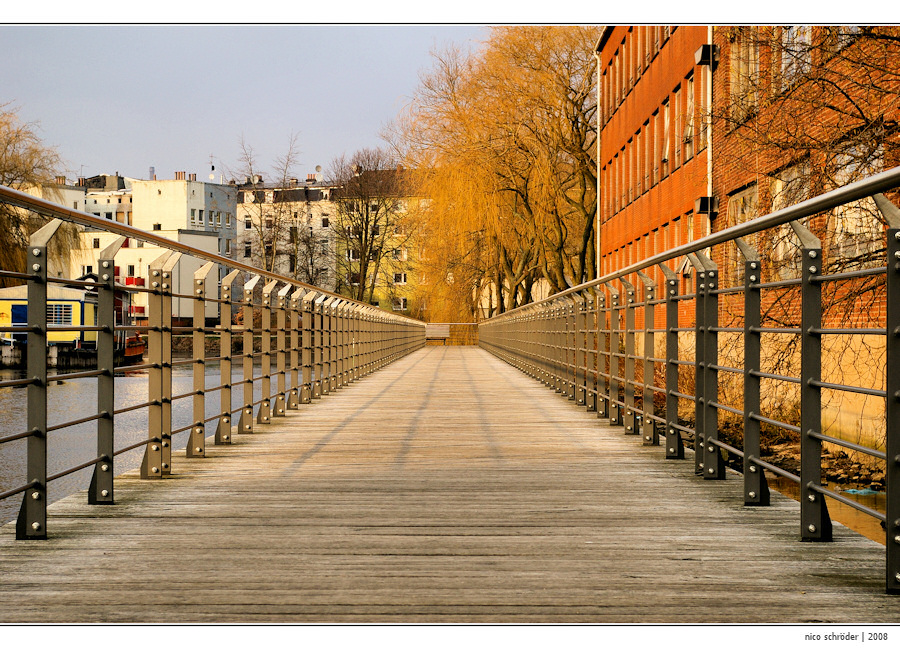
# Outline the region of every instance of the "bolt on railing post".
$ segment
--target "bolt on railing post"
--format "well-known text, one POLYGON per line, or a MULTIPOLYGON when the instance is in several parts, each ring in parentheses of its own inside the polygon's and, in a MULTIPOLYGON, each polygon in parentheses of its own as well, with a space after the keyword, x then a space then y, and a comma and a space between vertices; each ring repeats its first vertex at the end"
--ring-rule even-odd
POLYGON ((816 279, 822 272, 822 254, 820 242, 810 231, 796 221, 790 223, 801 242, 801 321, 800 342, 801 346, 800 403, 800 448, 801 458, 800 477, 801 541, 832 541, 832 525, 824 497, 813 489, 821 484, 821 460, 822 442, 810 434, 822 434, 822 411, 821 388, 815 383, 821 381, 821 335, 813 330, 821 328, 822 318, 821 285, 816 279))
POLYGON ((684 459, 684 447, 679 425, 678 407, 679 409, 678 385, 679 367, 677 362, 679 358, 679 306, 679 290, 677 274, 664 264, 658 264, 665 277, 666 321, 665 354, 666 423, 665 436, 666 459, 684 459))
POLYGON ((242 368, 243 400, 238 427, 238 433, 247 434, 253 433, 253 414, 254 392, 253 367, 254 351, 253 336, 254 332, 253 305, 253 293, 256 286, 261 281, 261 276, 255 275, 249 281, 245 283, 242 292, 242 323, 243 327, 242 336, 242 368))
POLYGON ((886 401, 886 442, 885 495, 886 535, 886 592, 900 595, 900 372, 887 370, 900 367, 900 210, 882 195, 878 194, 873 197, 888 225, 887 233, 886 322, 886 366, 885 379, 886 401))
POLYGON ((761 429, 759 420, 751 416, 760 413, 761 401, 761 378, 755 374, 761 370, 761 292, 758 285, 761 281, 761 263, 758 253, 740 238, 734 241, 744 258, 744 333, 743 414, 743 433, 744 469, 743 474, 744 506, 766 506, 770 504, 770 494, 763 469, 752 461, 761 457, 761 429))
POLYGON ((114 451, 115 366, 116 325, 115 302, 115 266, 114 257, 125 241, 125 237, 117 237, 115 241, 102 251, 99 257, 97 324, 104 328, 97 332, 97 369, 100 373, 97 378, 98 412, 101 416, 97 422, 97 458, 104 458, 94 466, 92 478, 88 491, 88 503, 101 505, 114 504, 114 473, 113 469, 114 451))
POLYGON ((186 457, 205 457, 205 388, 206 372, 205 339, 206 283, 209 273, 216 267, 212 262, 208 262, 194 273, 193 334, 192 338, 193 364, 193 418, 194 422, 186 444, 186 457))
POLYGON ((149 265, 151 291, 148 295, 148 356, 150 363, 148 378, 148 434, 151 440, 146 447, 142 462, 141 475, 142 479, 157 479, 162 477, 161 466, 162 462, 163 396, 163 371, 164 319, 162 279, 162 271, 164 263, 172 253, 167 251, 149 265))
POLYGON ((659 437, 655 420, 651 417, 655 415, 654 390, 654 365, 653 360, 655 348, 655 335, 653 331, 655 326, 655 306, 653 302, 656 298, 656 283, 645 273, 638 271, 638 275, 644 285, 644 330, 643 373, 642 400, 643 424, 642 436, 644 445, 659 445, 659 437))
POLYGON ((16 525, 16 538, 20 540, 42 540, 47 538, 47 326, 47 287, 48 265, 47 245, 62 222, 55 219, 32 235, 27 251, 27 267, 31 275, 27 283, 27 375, 32 381, 27 387, 27 425, 32 434, 27 439, 26 454, 26 479, 29 487, 25 492, 16 525))
POLYGON ((286 407, 291 410, 299 408, 303 386, 302 381, 302 352, 301 348, 302 340, 302 297, 305 292, 304 288, 295 288, 290 295, 289 302, 290 342, 290 382, 291 386, 286 407))
POLYGON ((273 323, 272 317, 275 288, 278 282, 274 280, 263 286, 261 314, 261 355, 262 359, 261 368, 261 401, 257 415, 256 422, 262 424, 269 424, 272 416, 271 407, 272 392, 271 387, 271 371, 272 367, 271 358, 272 354, 271 343, 271 338, 273 323))
POLYGON ((221 329, 220 340, 220 379, 222 387, 220 391, 220 414, 215 436, 215 445, 232 444, 232 381, 233 325, 232 321, 233 283, 240 274, 240 270, 234 270, 222 279, 220 290, 220 298, 222 302, 220 308, 220 325, 221 329))

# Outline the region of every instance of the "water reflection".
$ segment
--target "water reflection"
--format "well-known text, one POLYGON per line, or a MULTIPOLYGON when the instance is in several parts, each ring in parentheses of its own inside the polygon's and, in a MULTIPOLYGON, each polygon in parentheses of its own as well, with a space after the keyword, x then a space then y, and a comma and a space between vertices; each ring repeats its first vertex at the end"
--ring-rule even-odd
MULTIPOLYGON (((840 523, 866 537, 882 544, 886 543, 886 534, 880 521, 854 508, 830 498, 827 501, 828 512, 832 520, 840 523)), ((800 484, 791 480, 766 474, 770 488, 797 501, 800 499, 800 484)), ((860 495, 843 492, 840 495, 850 498, 871 509, 884 513, 886 507, 885 496, 884 492, 868 495, 860 495)), ((833 484, 823 485, 834 492, 840 488, 833 484)), ((799 533, 799 519, 798 521, 798 535, 799 533)))
MULTIPOLYGON (((95 378, 53 382, 48 388, 48 422, 50 426, 94 415, 97 411, 97 382, 95 378)), ((48 476, 97 457, 96 421, 51 432, 48 437, 48 476)), ((27 429, 26 388, 0 388, 0 438, 23 432, 27 429)), ((22 439, 0 445, 0 493, 25 484, 26 439, 22 439)), ((119 409, 148 401, 148 370, 138 370, 116 376, 115 408, 119 409)), ((117 416, 115 422, 115 448, 120 449, 148 438, 148 411, 144 408, 117 416)), ((48 501, 52 502, 89 487, 93 469, 89 467, 48 484, 48 501)), ((172 402, 172 429, 176 430, 193 422, 193 398, 182 398, 172 402)), ((188 365, 179 365, 172 368, 174 397, 193 391, 192 367, 188 365)), ((115 457, 115 474, 139 468, 143 455, 141 447, 115 457)), ((0 524, 16 519, 21 501, 21 494, 0 501, 0 524)), ((219 363, 210 361, 207 365, 206 388, 213 388, 220 384, 219 363)), ((212 392, 206 398, 206 418, 220 413, 219 392, 212 392)), ((173 437, 173 449, 183 449, 190 431, 185 431, 173 437)), ((0 381, 25 377, 22 371, 0 370, 0 381)), ((243 370, 239 359, 233 359, 232 382, 241 380, 243 370)), ((233 390, 233 409, 239 405, 244 386, 236 386, 233 390)), ((261 398, 261 381, 254 381, 254 401, 261 398)), ((215 421, 207 425, 207 435, 213 434, 215 421)), ((254 376, 261 375, 259 363, 254 368, 254 376)))

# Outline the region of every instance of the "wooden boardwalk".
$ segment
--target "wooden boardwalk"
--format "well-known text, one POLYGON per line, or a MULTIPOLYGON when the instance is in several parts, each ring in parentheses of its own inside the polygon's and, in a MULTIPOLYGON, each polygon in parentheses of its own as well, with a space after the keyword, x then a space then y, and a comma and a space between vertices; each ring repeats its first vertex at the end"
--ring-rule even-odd
POLYGON ((51 505, 48 542, 18 542, 11 524, 0 531, 0 621, 5 622, 696 622, 900 622, 900 599, 883 594, 884 548, 836 524, 834 544, 799 543, 797 504, 774 494, 771 508, 742 508, 739 478, 711 484, 693 476, 693 461, 665 461, 662 448, 647 448, 476 347, 427 347, 226 447, 210 447, 207 460, 175 458, 173 478, 158 482, 140 481, 131 473, 117 481, 117 507, 90 507, 83 493, 51 505))

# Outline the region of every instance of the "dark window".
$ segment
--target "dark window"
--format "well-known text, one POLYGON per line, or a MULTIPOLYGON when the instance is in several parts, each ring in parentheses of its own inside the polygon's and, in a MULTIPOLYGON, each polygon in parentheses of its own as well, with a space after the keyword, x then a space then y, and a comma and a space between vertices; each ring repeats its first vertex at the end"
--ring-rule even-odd
POLYGON ((161 229, 161 224, 157 223, 153 224, 153 229, 155 231, 160 231, 161 229))

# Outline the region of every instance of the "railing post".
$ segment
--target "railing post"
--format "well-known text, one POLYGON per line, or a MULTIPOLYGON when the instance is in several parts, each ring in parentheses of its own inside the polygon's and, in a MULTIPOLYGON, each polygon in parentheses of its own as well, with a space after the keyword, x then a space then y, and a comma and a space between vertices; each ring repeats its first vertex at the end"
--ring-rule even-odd
POLYGON ((254 275, 243 287, 242 321, 243 325, 242 340, 242 366, 243 400, 239 422, 238 433, 247 434, 253 433, 253 412, 254 394, 253 365, 254 351, 253 336, 254 330, 253 323, 253 293, 256 286, 262 278, 258 275, 254 275))
POLYGON ((677 362, 679 358, 679 306, 679 289, 677 276, 666 264, 658 264, 665 277, 666 321, 665 370, 666 406, 666 419, 665 442, 667 459, 684 459, 684 447, 679 425, 678 410, 679 406, 678 385, 679 367, 677 362))
POLYGON ((205 390, 206 372, 205 339, 206 283, 209 273, 216 267, 212 262, 208 262, 194 273, 194 296, 192 348, 193 352, 193 418, 194 422, 186 444, 186 457, 205 457, 205 390))
POLYGON ((309 291, 302 296, 302 376, 301 403, 306 404, 312 401, 314 385, 313 368, 314 356, 313 339, 314 325, 313 318, 314 300, 317 293, 313 291, 309 291))
POLYGON ((655 356, 655 306, 653 302, 656 298, 656 283, 645 273, 638 271, 638 275, 644 285, 644 328, 643 379, 642 394, 643 428, 641 432, 644 445, 659 445, 659 437, 656 424, 652 417, 655 413, 654 370, 654 363, 651 359, 655 356))
POLYGON ((623 425, 623 409, 619 403, 620 379, 619 375, 620 367, 620 333, 622 324, 621 311, 622 307, 620 293, 611 289, 610 322, 609 349, 610 374, 609 389, 609 423, 613 426, 623 425))
POLYGON ((602 290, 597 290, 597 313, 596 320, 597 342, 597 379, 596 410, 598 418, 609 418, 611 413, 609 397, 610 393, 611 361, 610 353, 609 310, 607 306, 606 295, 602 290))
POLYGON ((42 540, 47 538, 47 326, 47 279, 48 271, 47 244, 63 222, 55 219, 32 235, 27 252, 27 267, 31 275, 27 283, 27 375, 33 381, 27 387, 27 425, 32 434, 27 439, 26 479, 29 487, 25 492, 16 525, 16 538, 22 540, 42 540))
POLYGON ((635 408, 635 310, 636 294, 635 287, 623 278, 619 278, 625 289, 625 329, 624 333, 625 341, 625 354, 624 363, 625 367, 624 396, 625 403, 624 422, 626 435, 639 435, 637 428, 637 418, 635 408))
POLYGON ((287 283, 276 294, 276 386, 276 395, 273 416, 278 417, 285 416, 288 405, 288 392, 286 384, 287 330, 287 311, 289 300, 288 296, 293 286, 287 283))
POLYGON ((584 331, 585 387, 585 407, 588 412, 596 412, 598 403, 597 391, 598 385, 598 377, 597 372, 599 368, 598 353, 597 308, 597 295, 594 289, 590 288, 583 291, 585 312, 584 325, 584 331))
POLYGON ((573 297, 576 310, 575 325, 575 399, 577 405, 582 406, 586 404, 587 398, 587 384, 586 380, 587 372, 587 300, 585 293, 575 293, 573 297))
POLYGON ((167 251, 149 265, 151 291, 148 295, 148 356, 150 363, 148 382, 149 403, 148 410, 148 433, 150 440, 145 450, 141 470, 141 479, 157 479, 162 477, 161 466, 162 462, 163 398, 163 373, 164 319, 162 279, 162 270, 165 262, 172 253, 167 251))
POLYGON ((323 360, 324 346, 324 330, 323 307, 322 302, 327 298, 323 294, 313 302, 313 339, 312 343, 313 347, 313 368, 314 378, 312 394, 312 398, 320 398, 323 394, 327 392, 327 386, 324 380, 324 364, 323 360))
POLYGON ((329 334, 328 347, 329 351, 328 356, 329 392, 334 392, 337 388, 337 361, 339 334, 339 320, 337 308, 340 300, 336 298, 331 298, 328 303, 327 309, 328 317, 328 330, 329 334))
POLYGON ((97 422, 97 456, 101 460, 95 465, 88 493, 88 504, 114 504, 114 421, 115 399, 115 357, 116 331, 114 258, 126 239, 120 236, 100 253, 99 261, 97 324, 104 328, 97 332, 97 369, 100 373, 97 378, 98 412, 101 416, 97 422))
POLYGON ((822 314, 821 285, 816 278, 821 274, 822 258, 820 241, 807 229, 796 221, 790 223, 801 242, 801 322, 800 341, 801 345, 800 422, 800 444, 801 460, 800 475, 801 541, 832 541, 832 525, 824 497, 813 489, 821 485, 821 458, 822 442, 812 435, 822 434, 821 417, 822 412, 821 389, 817 384, 821 379, 821 334, 814 330, 821 328, 822 314))
POLYGON ((706 269, 704 295, 703 303, 705 332, 703 338, 704 349, 703 354, 705 366, 703 374, 701 413, 704 420, 703 428, 704 432, 703 458, 704 480, 725 480, 725 463, 720 448, 709 440, 718 440, 718 373, 717 369, 718 359, 718 294, 714 293, 718 285, 717 266, 703 252, 696 252, 696 256, 706 269))
POLYGON ((174 270, 182 255, 178 252, 173 252, 164 263, 162 270, 162 312, 163 316, 162 333, 162 425, 161 438, 162 454, 161 468, 163 476, 171 474, 172 442, 172 400, 173 394, 172 379, 173 309, 173 282, 174 270))
POLYGON ((220 378, 222 386, 220 392, 220 414, 215 436, 215 445, 232 444, 232 381, 233 325, 232 321, 233 283, 240 274, 240 270, 234 270, 222 279, 220 290, 220 297, 222 301, 220 309, 220 378))
POLYGON ((704 390, 706 375, 706 319, 707 311, 705 307, 706 297, 706 269, 695 253, 689 253, 687 257, 694 267, 697 275, 694 294, 695 310, 694 364, 695 368, 694 397, 695 409, 694 432, 694 446, 695 474, 700 475, 704 474, 705 436, 705 422, 704 411, 705 401, 704 390))
POLYGON ((886 540, 886 592, 900 595, 900 372, 888 369, 900 367, 900 210, 882 195, 877 193, 873 198, 887 223, 886 329, 886 370, 885 374, 886 406, 886 454, 885 487, 886 540))
POLYGON ((761 379, 757 374, 761 369, 761 293, 758 285, 761 281, 761 263, 757 252, 741 239, 734 240, 744 258, 744 333, 743 414, 743 440, 744 462, 743 482, 744 492, 744 506, 766 506, 770 504, 770 494, 763 469, 752 461, 761 457, 761 438, 760 421, 752 416, 760 413, 761 399, 761 379))
POLYGON ((271 345, 273 301, 275 288, 278 282, 274 280, 263 286, 261 314, 261 354, 262 358, 261 375, 261 401, 257 415, 256 422, 262 424, 269 424, 272 416, 271 407, 272 392, 271 387, 271 345))
POLYGON ((289 303, 290 309, 289 313, 290 327, 290 365, 291 387, 287 405, 288 410, 299 409, 303 387, 302 378, 302 351, 301 347, 302 341, 302 297, 306 290, 302 288, 297 288, 291 293, 289 303))
POLYGON ((580 296, 573 294, 565 305, 566 321, 565 357, 566 385, 566 392, 569 400, 575 400, 576 396, 578 372, 578 340, 577 325, 578 319, 577 312, 580 308, 580 296))

